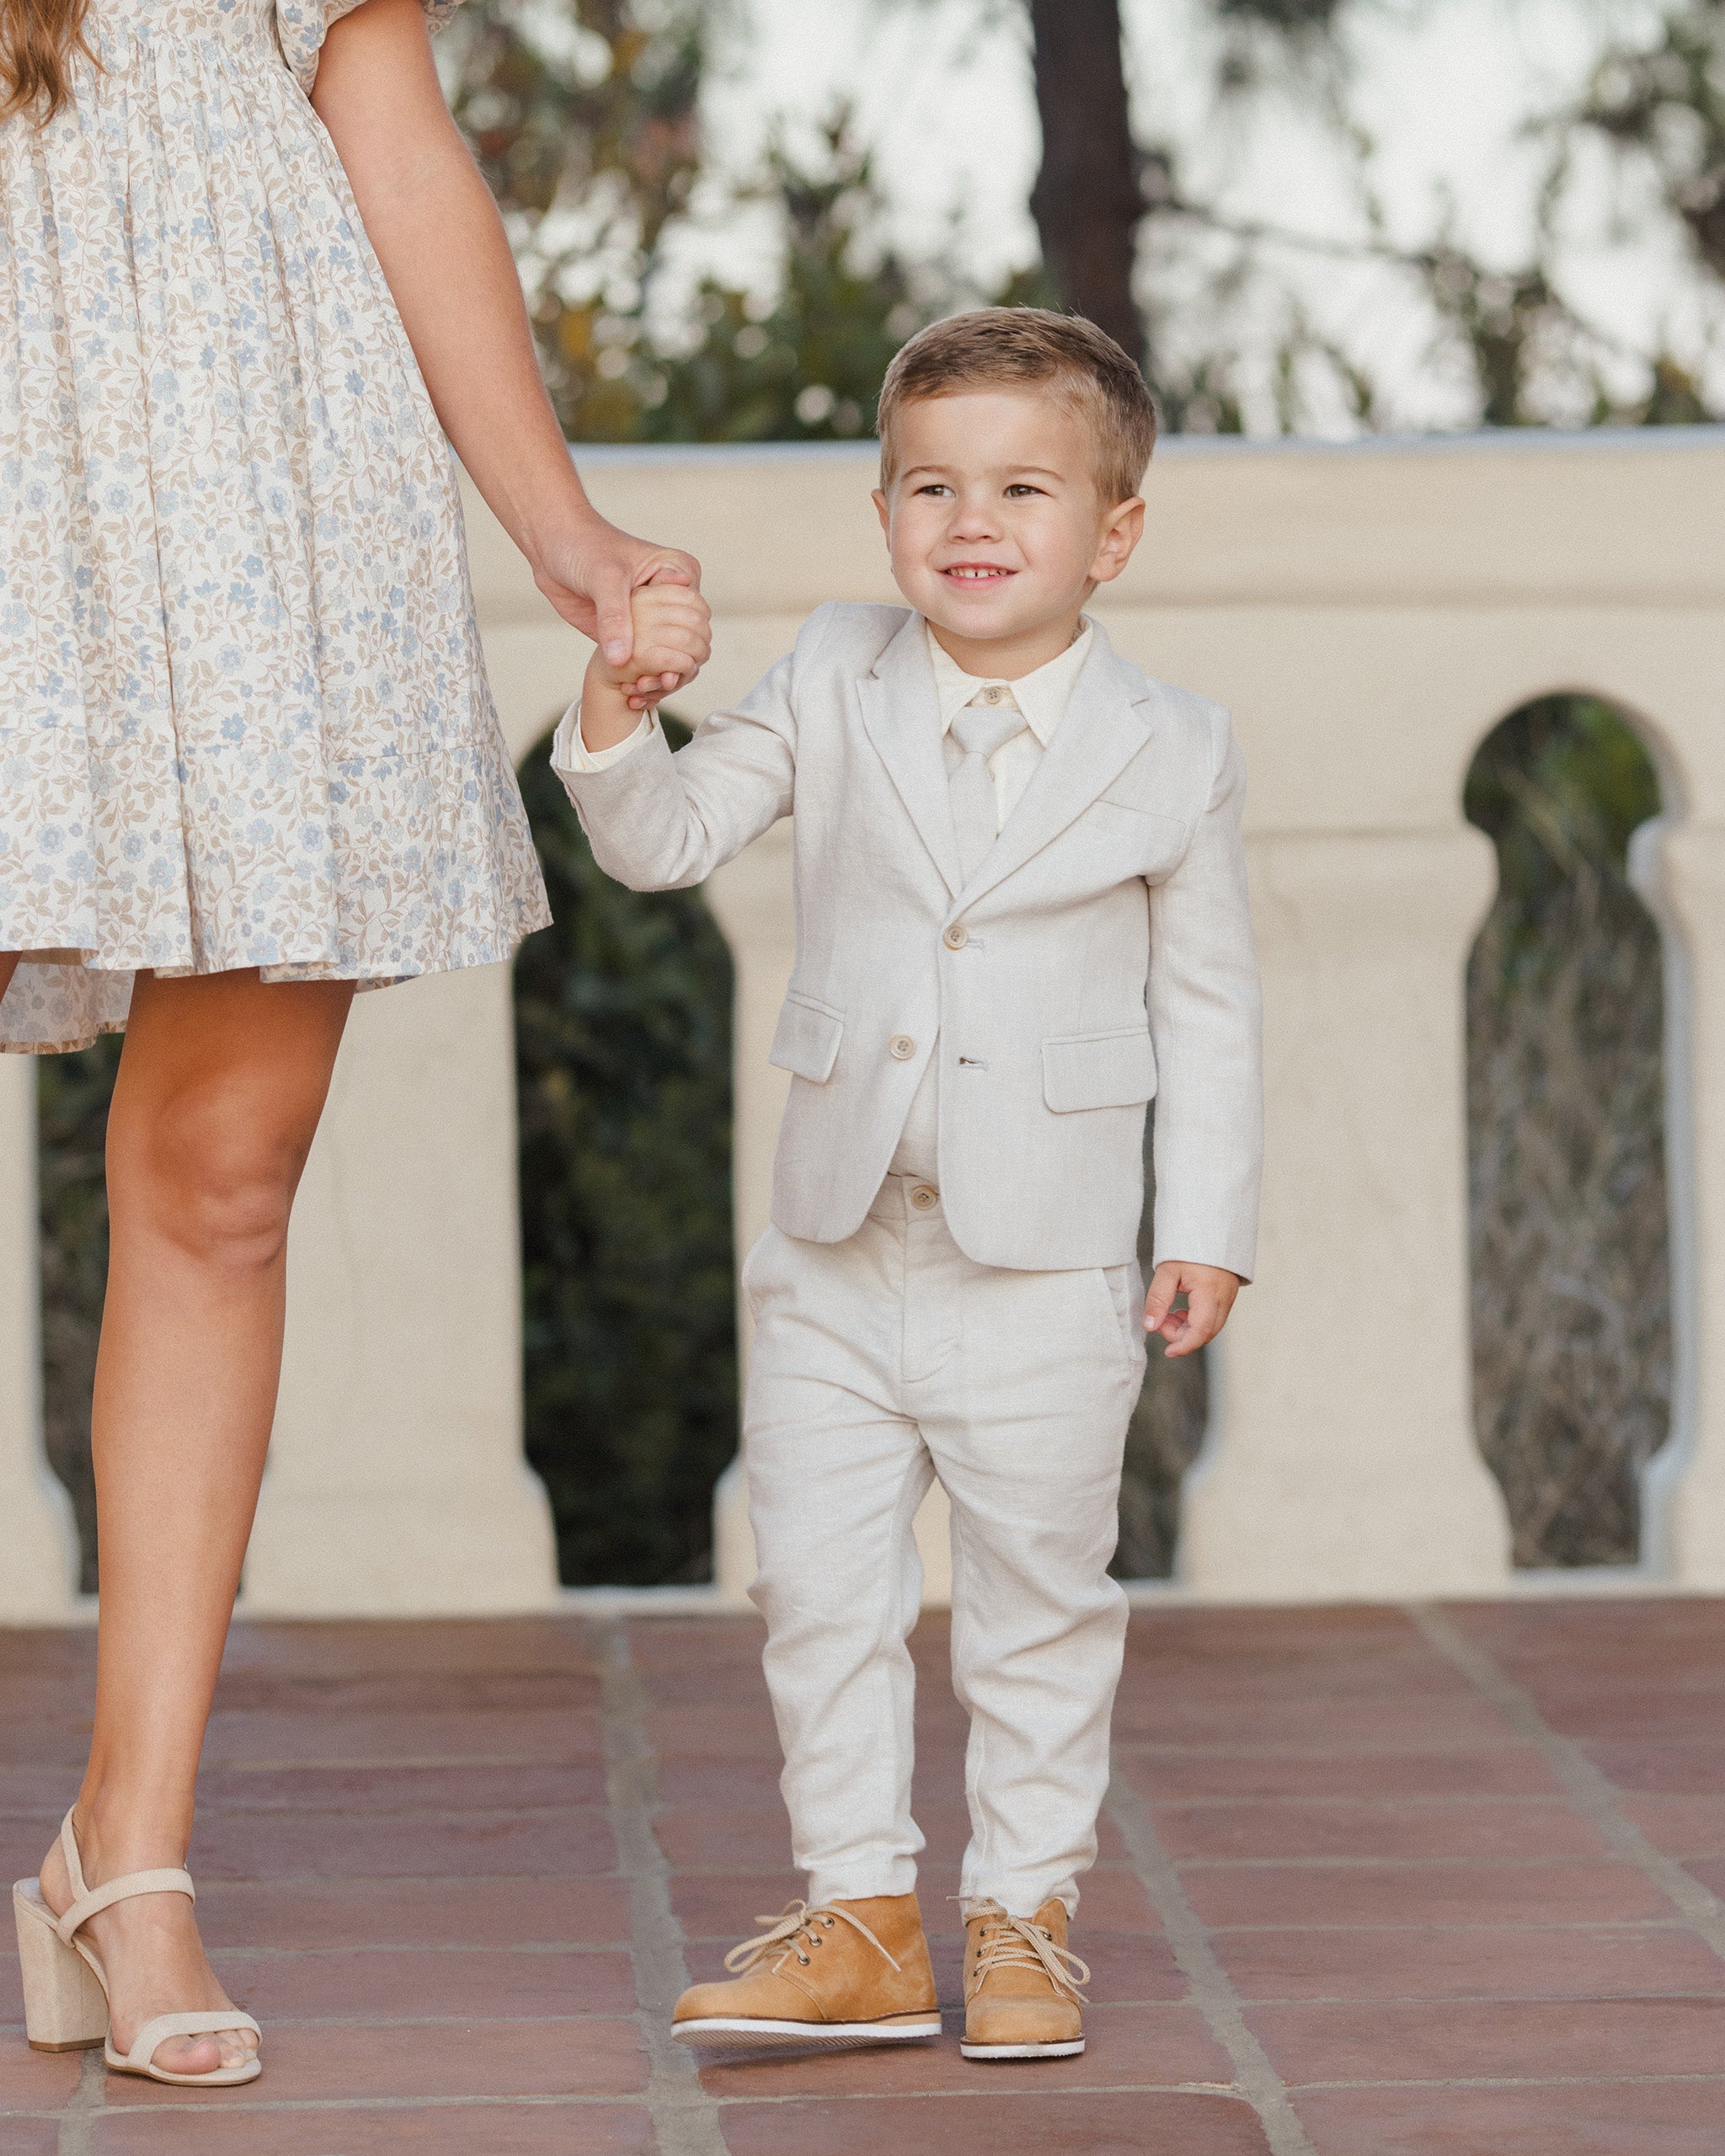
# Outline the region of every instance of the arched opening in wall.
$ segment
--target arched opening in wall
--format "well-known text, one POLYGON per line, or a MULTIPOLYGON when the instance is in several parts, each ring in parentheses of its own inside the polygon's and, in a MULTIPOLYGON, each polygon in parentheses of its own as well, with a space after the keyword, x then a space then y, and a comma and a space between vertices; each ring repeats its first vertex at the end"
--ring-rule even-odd
MULTIPOLYGON (((728 946, 698 892, 637 894, 612 883, 598 868, 547 757, 548 736, 521 766, 521 787, 547 883, 555 925, 528 940, 515 961, 515 999, 523 1263, 526 1450, 549 1492, 566 1585, 698 1582, 711 1577, 713 1485, 738 1448, 737 1363, 731 1166, 733 969, 728 946)), ((687 732, 666 716, 666 731, 679 745, 687 732)))
POLYGON ((1499 893, 1471 955, 1466 988, 1474 1403, 1478 1442, 1506 1493, 1517 1565, 1529 1568, 1633 1563, 1640 1552, 1640 1471, 1669 1433, 1671 1385, 1671 1315, 1664 1115, 1664 1004, 1659 930, 1627 879, 1630 835, 1660 808, 1658 776, 1643 744, 1617 710, 1597 698, 1567 694, 1540 699, 1509 716, 1481 745, 1466 781, 1465 813, 1495 844, 1499 893))
MULTIPOLYGON (((1128 1429, 1121 1488, 1119 1539, 1111 1572, 1121 1580, 1163 1578, 1172 1576, 1179 1528, 1180 1498, 1183 1479, 1201 1449, 1208 1413, 1207 1358, 1204 1353, 1170 1360, 1164 1356, 1160 1342, 1152 1339, 1145 1384, 1128 1429)), ((1146 1283, 1151 1277, 1154 1181, 1151 1155, 1155 1102, 1145 1134, 1146 1200, 1140 1237, 1140 1261, 1146 1283)))
POLYGON ((93 1594, 98 1584, 95 1503, 90 1450, 91 1400, 108 1267, 109 1230, 104 1157, 107 1118, 121 1049, 121 1037, 112 1034, 82 1052, 36 1058, 44 1439, 48 1461, 71 1497, 80 1542, 80 1592, 93 1594))

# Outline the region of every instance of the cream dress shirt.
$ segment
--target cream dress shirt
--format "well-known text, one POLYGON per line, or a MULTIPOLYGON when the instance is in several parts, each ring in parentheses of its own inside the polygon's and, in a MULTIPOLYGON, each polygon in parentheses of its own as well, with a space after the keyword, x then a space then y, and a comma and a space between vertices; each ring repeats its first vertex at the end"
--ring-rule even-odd
MULTIPOLYGON (((988 761, 996 791, 997 832, 1020 802, 1066 709, 1094 641, 1090 623, 1085 619, 1075 640, 1057 657, 1015 680, 969 674, 944 650, 925 621, 925 636, 937 696, 943 739, 959 711, 976 702, 995 707, 1012 704, 1025 715, 1026 728, 999 748, 988 761)), ((890 1165, 889 1172, 934 1181, 938 1157, 938 1052, 929 1059, 890 1165)), ((650 711, 626 739, 601 752, 589 751, 580 736, 579 702, 566 713, 553 744, 553 762, 578 771, 601 771, 619 761, 649 737, 656 721, 650 711)))
MULTIPOLYGON (((1072 643, 1056 658, 1016 681, 966 674, 944 649, 925 622, 926 639, 937 686, 943 738, 960 710, 976 702, 996 707, 1014 704, 1025 716, 1027 728, 1001 745, 988 761, 996 800, 996 831, 1001 830, 1024 793, 1065 711, 1094 639, 1087 621, 1072 643)), ((941 1059, 937 1047, 925 1069, 890 1164, 889 1172, 935 1182, 938 1159, 938 1068, 941 1059)))

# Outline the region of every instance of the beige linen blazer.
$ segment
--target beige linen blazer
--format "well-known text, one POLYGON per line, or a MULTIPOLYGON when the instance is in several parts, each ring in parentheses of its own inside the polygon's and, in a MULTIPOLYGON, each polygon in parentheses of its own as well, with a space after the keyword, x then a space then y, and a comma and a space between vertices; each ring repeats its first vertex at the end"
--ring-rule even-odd
POLYGON ((836 1243, 857 1231, 884 1177, 928 1058, 939 1054, 939 1182, 950 1231, 967 1256, 985 1265, 1033 1271, 1114 1265, 1134 1258, 1143 1203, 1146 1105, 1156 1096, 1154 1254, 1252 1272, 1261 1148, 1260 1001, 1240 834, 1244 767, 1225 711, 1194 695, 1152 681, 1115 655, 1100 627, 1068 707, 1025 793, 969 884, 962 880, 932 671, 919 616, 900 607, 833 603, 812 615, 790 654, 734 709, 713 714, 676 755, 657 727, 633 751, 599 771, 558 768, 602 868, 638 890, 697 885, 782 817, 794 814, 797 960, 770 1058, 793 1076, 776 1159, 772 1220, 789 1236, 836 1243))

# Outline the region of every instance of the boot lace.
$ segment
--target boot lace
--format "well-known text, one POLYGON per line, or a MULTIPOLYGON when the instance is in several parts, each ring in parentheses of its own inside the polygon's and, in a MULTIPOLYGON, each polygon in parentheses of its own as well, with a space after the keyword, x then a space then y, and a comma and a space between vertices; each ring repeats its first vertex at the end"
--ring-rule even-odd
POLYGON ((980 1912, 984 1919, 977 1960, 973 1972, 973 1994, 995 1971, 1007 1969, 1039 1969, 1046 1976, 1057 1993, 1081 2004, 1088 2003, 1080 1987, 1091 1982, 1091 1969, 1078 1956, 1055 1943, 1049 1930, 1028 1919, 1013 1916, 997 1905, 980 1912))
POLYGON ((740 1976, 750 1972, 770 1955, 776 1970, 792 1952, 800 1965, 809 1966, 812 1949, 819 1946, 840 1921, 861 1935, 899 1972, 901 1967, 866 1924, 839 1905, 809 1905, 798 1898, 788 1903, 777 1917, 759 1915, 755 1921, 766 1928, 761 1935, 741 1943, 726 1955, 724 1965, 729 1972, 740 1976))

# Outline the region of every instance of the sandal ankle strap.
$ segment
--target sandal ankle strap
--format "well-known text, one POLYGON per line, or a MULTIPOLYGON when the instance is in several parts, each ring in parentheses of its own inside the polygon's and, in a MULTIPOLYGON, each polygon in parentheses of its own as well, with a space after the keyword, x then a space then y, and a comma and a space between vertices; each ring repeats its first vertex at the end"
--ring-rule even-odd
POLYGON ((195 1903, 195 1890, 190 1874, 181 1868, 160 1868, 125 1875, 93 1890, 87 1888, 72 1825, 72 1813, 69 1811, 62 1824, 61 1838, 74 1898, 64 1914, 56 1920, 56 1929, 63 1944, 70 1946, 77 1930, 93 1916, 121 1901, 157 1892, 179 1892, 195 1903))

